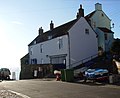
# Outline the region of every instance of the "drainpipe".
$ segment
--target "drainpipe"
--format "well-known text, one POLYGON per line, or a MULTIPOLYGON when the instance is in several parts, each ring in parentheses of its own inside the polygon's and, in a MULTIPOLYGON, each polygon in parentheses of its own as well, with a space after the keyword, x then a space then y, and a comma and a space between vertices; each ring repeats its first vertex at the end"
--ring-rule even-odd
POLYGON ((70 48, 70 40, 69 31, 67 35, 68 35, 68 45, 69 57, 69 70, 71 67, 71 61, 70 48))

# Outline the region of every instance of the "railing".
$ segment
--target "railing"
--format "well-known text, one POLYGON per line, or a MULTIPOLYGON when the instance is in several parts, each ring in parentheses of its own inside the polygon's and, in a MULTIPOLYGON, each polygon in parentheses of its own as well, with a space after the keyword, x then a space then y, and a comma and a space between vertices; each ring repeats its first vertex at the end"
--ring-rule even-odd
POLYGON ((72 67, 72 68, 84 63, 91 60, 99 55, 97 54, 90 56, 81 60, 74 63, 69 66, 72 67))

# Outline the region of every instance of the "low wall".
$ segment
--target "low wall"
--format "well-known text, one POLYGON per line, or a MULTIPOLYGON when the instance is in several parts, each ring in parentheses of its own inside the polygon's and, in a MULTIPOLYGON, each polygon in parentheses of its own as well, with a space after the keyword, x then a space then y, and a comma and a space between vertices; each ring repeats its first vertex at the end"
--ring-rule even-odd
POLYGON ((32 65, 21 65, 20 79, 28 79, 41 78, 45 77, 45 76, 53 73, 53 72, 52 68, 53 69, 52 65, 48 64, 34 64, 32 65))

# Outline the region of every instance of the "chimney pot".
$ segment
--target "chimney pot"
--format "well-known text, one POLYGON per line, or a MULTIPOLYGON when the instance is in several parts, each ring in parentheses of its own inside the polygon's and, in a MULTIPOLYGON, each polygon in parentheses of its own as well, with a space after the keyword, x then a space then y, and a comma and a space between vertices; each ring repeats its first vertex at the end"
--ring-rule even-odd
POLYGON ((43 34, 43 30, 41 26, 39 29, 39 35, 42 35, 43 34))
POLYGON ((80 7, 78 11, 79 11, 76 16, 77 18, 77 19, 81 17, 84 17, 84 8, 83 10, 82 5, 80 5, 80 7))
POLYGON ((82 10, 82 5, 80 3, 80 7, 82 10))
POLYGON ((95 10, 102 10, 102 4, 98 3, 96 3, 95 6, 95 10))
POLYGON ((52 20, 51 21, 50 25, 50 29, 51 31, 54 27, 54 24, 52 20))
POLYGON ((77 12, 76 18, 78 19, 79 17, 79 13, 77 12))

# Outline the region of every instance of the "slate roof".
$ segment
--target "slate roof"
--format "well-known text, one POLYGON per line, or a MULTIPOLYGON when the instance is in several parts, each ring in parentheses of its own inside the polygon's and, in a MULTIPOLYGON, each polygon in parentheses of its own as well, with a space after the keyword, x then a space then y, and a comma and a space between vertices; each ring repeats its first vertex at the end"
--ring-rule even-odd
MULTIPOLYGON (((46 32, 45 31, 42 35, 38 35, 28 46, 34 45, 34 41, 35 43, 35 44, 49 40, 49 38, 47 37, 51 36, 52 38, 52 39, 57 37, 61 37, 60 36, 68 34, 68 30, 75 24, 78 19, 75 19, 69 22, 64 24, 57 27, 52 30, 50 30, 46 32)), ((89 23, 90 22, 90 18, 93 16, 96 11, 94 11, 89 14, 85 16, 85 18, 88 22, 89 23)), ((109 33, 115 33, 110 30, 106 28, 98 28, 104 32, 109 33)))
MULTIPOLYGON (((102 27, 98 27, 100 30, 106 33, 114 33, 114 32, 106 28, 102 27)), ((94 11, 92 12, 86 16, 85 17, 85 18, 88 22, 89 24, 90 19, 94 14, 96 11, 94 11)), ((109 18, 104 12, 103 13, 109 18)))
POLYGON ((98 27, 98 29, 99 29, 105 33, 114 33, 114 32, 106 28, 102 27, 98 27))
POLYGON ((25 58, 29 58, 29 53, 26 54, 26 55, 21 58, 21 60, 25 58))
POLYGON ((88 21, 90 21, 90 19, 94 14, 96 11, 94 11, 89 14, 85 16, 85 19, 88 21))
MULTIPOLYGON (((94 14, 96 11, 94 11, 89 14, 85 16, 85 19, 88 21, 90 21, 90 19, 94 14)), ((104 12, 104 11, 101 10, 109 20, 111 20, 104 12)))
POLYGON ((38 35, 28 46, 30 46, 34 44, 35 41, 36 44, 42 42, 49 40, 48 37, 51 36, 52 36, 52 39, 58 37, 63 36, 61 35, 66 35, 67 34, 69 29, 74 25, 75 22, 76 24, 77 19, 75 19, 71 21, 62 25, 57 27, 52 30, 50 30, 46 32, 45 31, 42 35, 38 35))

